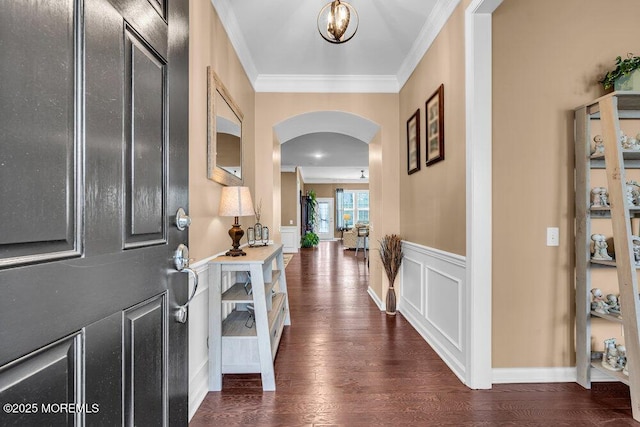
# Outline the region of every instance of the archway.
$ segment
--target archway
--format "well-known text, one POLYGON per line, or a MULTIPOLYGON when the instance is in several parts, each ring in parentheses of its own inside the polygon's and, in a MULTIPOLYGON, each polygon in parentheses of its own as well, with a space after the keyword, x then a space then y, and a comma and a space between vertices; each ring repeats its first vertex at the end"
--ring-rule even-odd
MULTIPOLYGON (((314 174, 303 174, 305 185, 309 190, 309 184, 321 186, 322 198, 330 198, 335 201, 335 188, 347 188, 346 192, 353 196, 371 191, 369 185, 377 185, 369 181, 369 153, 372 148, 370 144, 379 133, 380 125, 359 115, 343 111, 328 110, 307 112, 289 117, 273 126, 274 137, 280 145, 273 148, 281 151, 273 156, 279 160, 279 166, 283 172, 297 172, 295 175, 283 174, 281 178, 281 237, 286 246, 299 242, 302 232, 300 228, 300 206, 292 194, 300 194, 302 174, 296 171, 296 167, 303 166, 305 172, 313 168, 314 174), (359 180, 363 174, 367 171, 367 180, 359 180), (336 158, 335 153, 339 150, 342 155, 336 158), (353 173, 352 180, 346 177, 353 173), (295 202, 295 215, 292 207, 295 202), (335 175, 329 175, 335 172, 340 172, 335 175), (292 220, 294 216, 298 221, 292 220)), ((335 221, 330 233, 325 229, 326 239, 341 238, 341 233, 334 231, 343 226, 333 210, 328 222, 335 221)))

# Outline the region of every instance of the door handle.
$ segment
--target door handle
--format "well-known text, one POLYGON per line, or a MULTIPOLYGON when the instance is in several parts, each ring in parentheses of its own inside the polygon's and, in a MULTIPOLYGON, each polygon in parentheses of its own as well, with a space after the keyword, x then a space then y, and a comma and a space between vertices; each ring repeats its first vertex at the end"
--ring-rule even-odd
POLYGON ((188 313, 188 307, 195 295, 198 287, 199 278, 197 272, 196 272, 190 268, 186 267, 179 271, 189 274, 189 276, 193 278, 194 285, 193 290, 186 303, 178 307, 175 313, 175 318, 176 322, 183 323, 187 323, 188 313))
POLYGON ((174 314, 175 321, 181 323, 186 323, 188 316, 188 307, 197 290, 199 279, 197 273, 189 267, 190 262, 188 246, 180 243, 174 254, 174 263, 175 267, 178 271, 187 273, 192 279, 193 277, 194 286, 193 290, 186 303, 179 306, 174 314))
POLYGON ((185 230, 185 229, 191 225, 191 218, 188 216, 183 208, 179 208, 176 214, 176 227, 181 231, 185 230))

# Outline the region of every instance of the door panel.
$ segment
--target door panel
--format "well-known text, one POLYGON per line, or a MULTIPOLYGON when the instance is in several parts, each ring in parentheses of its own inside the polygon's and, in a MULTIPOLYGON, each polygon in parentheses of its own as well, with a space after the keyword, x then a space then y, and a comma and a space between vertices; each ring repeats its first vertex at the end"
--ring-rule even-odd
POLYGON ((0 210, 0 267, 37 260, 40 261, 78 254, 77 245, 75 196, 76 176, 74 167, 76 146, 74 97, 75 83, 74 0, 59 1, 55 4, 46 0, 26 2, 4 2, 0 20, 0 74, 2 78, 0 112, 0 137, 12 150, 0 150, 0 198, 3 206, 0 210))
POLYGON ((127 26, 125 30, 125 72, 126 92, 125 127, 127 134, 127 156, 126 169, 129 179, 127 183, 127 227, 125 239, 125 247, 164 243, 164 225, 166 221, 163 210, 165 190, 165 113, 166 109, 165 66, 164 60, 154 54, 151 47, 147 45, 127 26))
POLYGON ((167 319, 164 294, 151 300, 124 312, 125 338, 125 416, 128 425, 142 425, 159 426, 167 424, 166 403, 166 367, 167 343, 165 319, 167 319))
POLYGON ((83 371, 82 344, 82 334, 75 335, 36 351, 0 369, 0 392, 3 399, 3 405, 9 404, 9 407, 3 406, 3 413, 8 413, 12 424, 21 425, 72 425, 76 422, 78 417, 69 411, 60 411, 59 403, 72 402, 83 405, 81 376, 83 371))
POLYGON ((0 425, 124 424, 187 425, 187 325, 174 322, 172 312, 187 299, 187 275, 173 271, 172 255, 179 243, 187 244, 187 231, 179 231, 171 222, 178 207, 188 207, 188 1, 108 0, 23 0, 0 2, 0 54, 9 59, 0 61, 2 83, 0 96, 0 344, 0 401, 11 403, 13 398, 43 404, 66 402, 99 406, 99 411, 55 418, 61 414, 0 414, 0 425))

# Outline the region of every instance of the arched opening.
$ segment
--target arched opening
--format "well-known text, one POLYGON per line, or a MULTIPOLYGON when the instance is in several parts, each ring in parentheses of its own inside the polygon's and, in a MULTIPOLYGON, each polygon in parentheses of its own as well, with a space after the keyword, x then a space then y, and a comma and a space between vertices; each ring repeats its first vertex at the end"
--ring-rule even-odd
POLYGON ((303 222, 299 197, 310 190, 317 192, 320 213, 316 230, 321 240, 331 240, 342 239, 345 231, 360 223, 369 223, 369 144, 381 128, 377 123, 357 115, 341 111, 317 111, 295 115, 274 125, 274 133, 280 144, 280 165, 282 177, 281 190, 281 228, 283 242, 295 245, 295 251, 306 227, 303 222), (352 200, 343 210, 343 200, 352 200), (354 205, 358 199, 362 206, 354 205))

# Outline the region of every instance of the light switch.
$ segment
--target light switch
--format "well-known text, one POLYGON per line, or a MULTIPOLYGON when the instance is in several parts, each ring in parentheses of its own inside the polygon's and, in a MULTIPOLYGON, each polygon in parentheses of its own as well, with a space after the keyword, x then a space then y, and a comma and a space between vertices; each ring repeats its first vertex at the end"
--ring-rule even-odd
POLYGON ((548 227, 547 230, 547 246, 559 246, 559 228, 557 227, 548 227))

